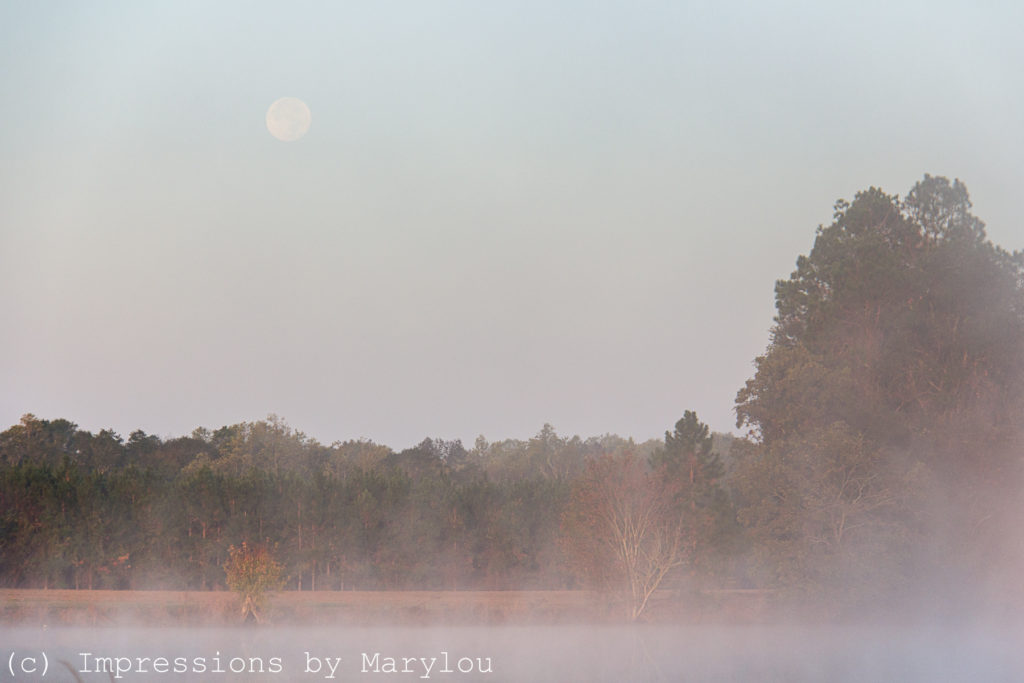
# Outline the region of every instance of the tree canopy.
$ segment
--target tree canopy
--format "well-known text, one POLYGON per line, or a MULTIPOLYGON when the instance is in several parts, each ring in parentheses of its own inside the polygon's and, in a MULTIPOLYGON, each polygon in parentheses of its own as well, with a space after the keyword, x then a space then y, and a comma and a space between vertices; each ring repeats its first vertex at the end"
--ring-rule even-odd
POLYGON ((737 396, 738 426, 749 427, 766 444, 839 419, 881 443, 897 443, 932 434, 951 439, 968 427, 989 439, 1006 439, 1024 388, 1024 301, 1020 284, 1024 279, 1024 259, 1020 253, 1009 253, 987 241, 983 223, 973 215, 965 185, 926 175, 903 200, 874 188, 857 194, 853 202, 837 201, 833 224, 819 228, 811 254, 800 257, 790 278, 776 283, 776 321, 768 351, 756 360, 757 372, 737 396))
POLYGON ((828 577, 849 582, 857 565, 859 585, 897 585, 925 564, 943 561, 933 549, 964 545, 968 538, 1001 533, 1008 500, 1020 491, 1017 418, 1024 404, 1024 258, 990 243, 961 182, 926 175, 902 200, 873 187, 835 205, 834 222, 818 228, 812 251, 798 258, 795 272, 775 286, 777 315, 767 351, 755 361, 756 373, 736 395, 737 422, 759 444, 742 465, 736 488, 740 512, 770 580, 795 585, 819 584, 828 577))

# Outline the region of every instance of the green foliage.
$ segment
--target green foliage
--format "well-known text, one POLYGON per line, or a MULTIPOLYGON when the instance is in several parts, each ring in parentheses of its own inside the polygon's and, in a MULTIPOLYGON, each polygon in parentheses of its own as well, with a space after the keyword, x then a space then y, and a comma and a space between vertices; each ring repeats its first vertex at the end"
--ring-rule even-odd
POLYGON ((756 373, 737 394, 738 426, 747 427, 758 444, 737 464, 734 480, 739 508, 765 584, 837 589, 861 596, 909 585, 913 568, 924 562, 957 562, 928 549, 949 546, 937 538, 982 528, 1012 493, 1002 481, 1021 466, 1012 448, 1017 416, 1024 405, 1024 259, 989 243, 961 182, 927 176, 902 200, 871 187, 850 202, 838 201, 833 224, 819 228, 811 254, 800 257, 790 278, 776 283, 776 322, 767 352, 756 360, 756 373), (934 501, 960 500, 955 516, 934 501), (914 488, 930 481, 928 495, 914 488))
POLYGON ((956 438, 968 424, 975 427, 971 436, 1006 437, 1008 424, 1024 391, 1024 317, 1020 284, 1024 276, 1022 255, 1008 253, 986 241, 983 225, 972 213, 964 185, 926 176, 903 202, 874 188, 858 194, 852 203, 838 202, 833 224, 819 228, 810 256, 801 256, 790 279, 776 283, 776 323, 768 352, 757 360, 757 372, 737 397, 738 426, 749 426, 766 444, 839 419, 881 443, 906 442, 932 430, 945 439, 956 438))
POLYGON ((653 447, 608 435, 586 439, 560 437, 548 424, 531 440, 479 444, 469 452, 457 441, 430 439, 400 454, 366 440, 324 446, 294 431, 278 419, 194 431, 192 435, 165 441, 137 430, 125 441, 109 430, 96 436, 62 420, 47 421, 29 416, 0 435, 0 585, 32 587, 184 589, 225 589, 229 549, 257 537, 277 549, 291 589, 376 589, 563 588, 571 580, 558 549, 559 522, 573 482, 587 461, 633 449, 645 460, 653 447))
POLYGON ((723 470, 718 457, 712 450, 713 442, 708 426, 700 422, 695 412, 687 410, 684 415, 675 425, 673 433, 666 431, 664 445, 653 453, 650 458, 650 465, 656 469, 663 469, 674 476, 685 476, 693 483, 702 482, 712 483, 722 476, 723 470))

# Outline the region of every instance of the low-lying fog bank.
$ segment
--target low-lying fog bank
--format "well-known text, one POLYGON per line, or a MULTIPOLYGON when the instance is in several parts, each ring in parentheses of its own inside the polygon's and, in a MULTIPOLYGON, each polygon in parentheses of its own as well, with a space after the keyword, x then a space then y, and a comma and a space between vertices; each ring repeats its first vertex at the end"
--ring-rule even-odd
POLYGON ((838 625, 801 625, 691 626, 638 625, 589 627, 549 626, 532 627, 268 628, 203 629, 155 628, 0 627, 2 679, 61 681, 157 680, 196 681, 436 680, 453 681, 904 681, 1009 681, 1024 678, 1024 654, 1019 646, 1020 629, 1001 626, 924 624, 895 626, 880 624, 838 625))

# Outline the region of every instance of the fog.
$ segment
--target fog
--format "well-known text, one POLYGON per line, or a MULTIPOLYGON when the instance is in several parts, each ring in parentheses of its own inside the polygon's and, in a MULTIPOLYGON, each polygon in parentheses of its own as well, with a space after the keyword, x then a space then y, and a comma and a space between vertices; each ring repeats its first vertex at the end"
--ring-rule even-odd
POLYGON ((654 625, 614 626, 423 627, 263 628, 211 629, 157 628, 7 628, 0 630, 4 645, 4 679, 14 671, 16 680, 78 681, 138 680, 211 680, 256 681, 414 679, 489 681, 981 681, 1019 680, 1024 673, 1024 655, 1019 646, 1019 629, 1005 624, 909 624, 881 627, 874 624, 803 624, 674 626, 654 625), (153 673, 154 662, 165 657, 167 673, 153 673), (44 652, 50 670, 41 676, 44 652), (21 672, 20 665, 29 671, 38 664, 36 676, 21 672), (104 665, 119 674, 102 673, 104 665))
POLYGON ((513 8, 477 3, 388 6, 179 3, 76 7, 0 3, 0 100, 8 122, 0 132, 0 299, 9 333, 1 336, 0 457, 0 587, 29 597, 0 597, 0 681, 174 680, 799 681, 1024 680, 1024 533, 1019 525, 1024 441, 1015 431, 1024 410, 1024 261, 993 245, 1019 246, 1023 95, 1020 8, 886 5, 886 17, 861 1, 814 7, 536 4, 513 8), (321 617, 352 591, 445 592, 534 590, 537 604, 446 621, 427 610, 394 618, 321 617), (228 599, 225 562, 243 543, 265 543, 282 566, 286 617, 244 628, 228 599), (597 523, 610 500, 661 502, 660 530, 620 560, 597 523), (636 611, 633 558, 665 548, 658 581, 675 602, 636 611), (265 126, 267 107, 287 94, 308 103, 302 141, 265 126), (551 591, 632 593, 635 623, 590 601, 570 611, 551 591), (692 408, 723 443, 722 461, 666 429, 692 408), (786 594, 773 608, 740 610, 687 596, 720 592, 786 594), (148 590, 202 593, 204 600, 146 602, 148 590), (107 617, 116 601, 98 592, 119 590, 138 621, 107 617), (628 457, 645 468, 588 470, 595 460, 628 457), (626 471, 646 486, 603 487, 626 471), (53 595, 60 589, 91 589, 80 601, 53 595), (969 182, 987 233, 958 179, 969 182), (687 474, 660 488, 653 473, 687 474))

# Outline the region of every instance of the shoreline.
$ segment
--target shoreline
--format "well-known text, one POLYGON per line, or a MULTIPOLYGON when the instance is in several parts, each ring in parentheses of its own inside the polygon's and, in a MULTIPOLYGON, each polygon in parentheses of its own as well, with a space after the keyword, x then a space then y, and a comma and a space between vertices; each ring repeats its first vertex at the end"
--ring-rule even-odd
MULTIPOLYGON (((264 611, 269 626, 372 625, 462 625, 617 624, 626 622, 623 607, 611 595, 582 590, 414 591, 281 591, 269 593, 264 611)), ((7 626, 21 625, 114 626, 140 622, 160 626, 220 626, 241 625, 239 596, 230 591, 22 589, 0 589, 0 624, 7 626)), ((663 623, 760 622, 770 602, 770 591, 728 590, 691 593, 665 589, 655 594, 642 622, 663 623)))

